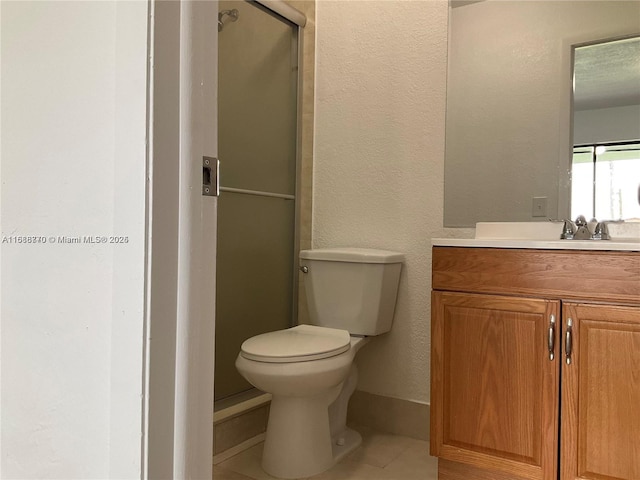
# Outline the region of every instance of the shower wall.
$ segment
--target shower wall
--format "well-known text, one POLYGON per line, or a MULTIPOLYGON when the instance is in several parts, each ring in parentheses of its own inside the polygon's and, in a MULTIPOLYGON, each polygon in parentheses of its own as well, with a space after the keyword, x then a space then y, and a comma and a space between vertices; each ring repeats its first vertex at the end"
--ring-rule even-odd
POLYGON ((218 238, 217 261, 215 389, 216 401, 252 388, 235 370, 235 360, 243 341, 254 335, 288 327, 294 322, 295 232, 296 228, 297 128, 298 52, 297 27, 253 3, 234 1, 219 1, 219 11, 237 9, 239 14, 236 22, 227 21, 219 35, 219 146, 221 190, 218 206, 218 238))

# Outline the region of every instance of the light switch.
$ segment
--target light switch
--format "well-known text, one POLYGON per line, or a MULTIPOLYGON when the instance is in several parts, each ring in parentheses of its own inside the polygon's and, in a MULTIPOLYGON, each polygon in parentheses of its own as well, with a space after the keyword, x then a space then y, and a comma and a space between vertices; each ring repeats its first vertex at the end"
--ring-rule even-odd
POLYGON ((532 217, 547 217, 547 197, 533 197, 532 210, 532 217))

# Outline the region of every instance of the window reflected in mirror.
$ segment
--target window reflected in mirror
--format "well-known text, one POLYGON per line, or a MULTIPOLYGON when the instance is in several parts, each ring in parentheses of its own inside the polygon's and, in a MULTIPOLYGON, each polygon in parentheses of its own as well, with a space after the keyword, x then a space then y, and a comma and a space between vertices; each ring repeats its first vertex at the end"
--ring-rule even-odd
POLYGON ((573 134, 574 144, 571 174, 571 215, 574 219, 579 215, 605 220, 640 220, 640 201, 638 197, 640 185, 640 37, 633 37, 576 47, 574 53, 573 134))
POLYGON ((607 219, 616 220, 620 219, 640 221, 640 204, 638 196, 638 191, 640 187, 640 142, 611 144, 585 145, 574 147, 572 166, 572 219, 581 214, 588 218, 607 219))

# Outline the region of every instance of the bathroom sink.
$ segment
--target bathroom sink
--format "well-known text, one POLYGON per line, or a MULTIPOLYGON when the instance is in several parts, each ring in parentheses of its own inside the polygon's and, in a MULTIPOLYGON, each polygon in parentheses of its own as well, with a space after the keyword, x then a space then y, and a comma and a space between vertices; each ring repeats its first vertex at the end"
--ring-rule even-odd
POLYGON ((475 239, 501 239, 524 240, 559 240, 562 232, 563 222, 477 222, 475 239))
POLYGON ((563 249, 582 250, 605 250, 640 251, 640 222, 634 222, 612 223, 608 224, 612 240, 560 240, 563 226, 563 222, 478 222, 476 226, 475 238, 471 239, 451 238, 432 239, 432 245, 438 246, 482 247, 495 248, 563 249))

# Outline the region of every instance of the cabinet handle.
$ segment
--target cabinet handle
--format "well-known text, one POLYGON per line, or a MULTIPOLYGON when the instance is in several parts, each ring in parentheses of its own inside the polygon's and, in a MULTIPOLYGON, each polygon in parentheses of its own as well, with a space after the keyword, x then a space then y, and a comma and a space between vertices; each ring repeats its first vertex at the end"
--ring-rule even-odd
POLYGON ((571 318, 568 318, 567 323, 567 329, 565 339, 565 345, 566 365, 570 365, 572 361, 571 355, 572 356, 573 339, 572 338, 572 330, 573 322, 571 318))
POLYGON ((548 344, 549 360, 552 361, 554 360, 555 342, 555 330, 556 320, 555 315, 551 314, 550 317, 550 322, 548 330, 548 344))

